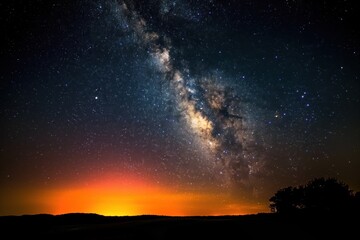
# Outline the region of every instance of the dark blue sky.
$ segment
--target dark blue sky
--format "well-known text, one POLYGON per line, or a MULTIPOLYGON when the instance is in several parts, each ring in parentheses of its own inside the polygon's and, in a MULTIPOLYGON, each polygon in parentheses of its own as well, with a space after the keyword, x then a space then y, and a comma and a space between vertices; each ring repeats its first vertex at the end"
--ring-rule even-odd
POLYGON ((354 1, 225 1, 160 0, 148 1, 104 1, 39 1, 0 3, 2 36, 1 60, 0 111, 1 134, 0 141, 0 185, 2 189, 49 184, 58 185, 64 182, 81 181, 83 175, 94 174, 99 176, 109 167, 144 174, 158 181, 168 181, 179 187, 215 186, 225 192, 240 193, 255 201, 265 202, 276 189, 292 184, 301 184, 314 177, 335 177, 348 183, 350 187, 359 190, 360 182, 358 171, 360 167, 359 46, 358 8, 354 1))

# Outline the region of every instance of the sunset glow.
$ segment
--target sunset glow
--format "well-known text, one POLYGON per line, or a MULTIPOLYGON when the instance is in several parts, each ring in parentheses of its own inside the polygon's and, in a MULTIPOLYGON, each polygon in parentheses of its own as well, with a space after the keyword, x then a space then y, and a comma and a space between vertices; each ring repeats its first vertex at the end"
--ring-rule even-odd
MULTIPOLYGON (((155 215, 186 216, 199 215, 240 215, 252 213, 256 213, 260 211, 268 211, 261 206, 242 203, 235 199, 231 199, 229 195, 224 195, 207 192, 184 192, 171 190, 171 187, 158 186, 158 184, 136 179, 130 176, 123 176, 120 178, 109 178, 96 182, 75 186, 66 186, 49 189, 45 188, 35 190, 12 192, 16 201, 12 203, 12 207, 23 213, 40 213, 62 214, 74 212, 92 213, 96 213, 109 216, 127 216, 148 214, 155 215)), ((9 204, 8 212, 3 210, 0 214, 5 215, 11 213, 11 204, 9 204)))

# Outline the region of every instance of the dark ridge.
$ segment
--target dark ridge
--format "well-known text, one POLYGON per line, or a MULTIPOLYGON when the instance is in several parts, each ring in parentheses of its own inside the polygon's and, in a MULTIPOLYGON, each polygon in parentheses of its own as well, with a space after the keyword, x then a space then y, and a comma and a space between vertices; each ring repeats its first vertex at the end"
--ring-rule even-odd
POLYGON ((6 216, 0 217, 0 224, 3 235, 15 239, 26 236, 26 239, 170 239, 219 238, 223 239, 236 237, 244 239, 330 239, 334 236, 339 236, 343 239, 350 239, 351 229, 355 229, 356 222, 352 220, 357 214, 353 216, 328 214, 322 215, 301 214, 285 215, 273 213, 238 216, 223 216, 209 217, 205 216, 175 217, 150 215, 115 217, 107 217, 103 215, 74 213, 54 216, 46 214, 17 216, 6 216))

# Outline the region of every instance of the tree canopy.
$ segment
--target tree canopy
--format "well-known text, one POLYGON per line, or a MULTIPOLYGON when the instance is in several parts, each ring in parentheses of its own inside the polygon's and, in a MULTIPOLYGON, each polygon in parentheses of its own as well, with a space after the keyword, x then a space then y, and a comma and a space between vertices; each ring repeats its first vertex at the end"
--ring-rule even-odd
POLYGON ((301 211, 316 212, 340 212, 358 210, 359 208, 359 193, 354 194, 353 191, 348 188, 350 187, 334 178, 315 178, 307 183, 304 187, 302 185, 295 187, 290 186, 279 190, 269 199, 271 211, 279 213, 292 213, 301 211))

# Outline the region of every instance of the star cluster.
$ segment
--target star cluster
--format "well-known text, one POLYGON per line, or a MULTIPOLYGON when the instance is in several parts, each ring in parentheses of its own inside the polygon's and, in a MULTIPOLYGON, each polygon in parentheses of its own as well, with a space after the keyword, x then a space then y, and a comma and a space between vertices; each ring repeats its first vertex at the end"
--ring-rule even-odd
MULTIPOLYGON (((359 30, 354 24, 357 20, 357 5, 352 1, 340 1, 311 3, 298 0, 278 2, 260 1, 233 1, 159 0, 147 1, 125 0, 73 1, 69 3, 52 0, 26 4, 20 1, 0 4, 5 13, 1 14, 4 43, 1 50, 1 106, 0 171, 1 203, 0 214, 22 213, 44 211, 59 213, 76 209, 59 203, 69 194, 76 197, 80 193, 105 196, 99 202, 109 201, 112 190, 119 201, 153 214, 233 214, 266 211, 269 196, 280 187, 300 184, 310 178, 322 176, 336 177, 350 184, 353 189, 360 188, 359 169, 360 118, 359 105, 359 30), (155 210, 143 203, 142 194, 152 194, 174 200, 181 211, 155 210), (38 198, 61 204, 52 208, 40 208, 38 198), (213 211, 200 206, 202 201, 207 201, 213 211), (24 198, 24 202, 16 202, 14 198, 24 198), (126 192, 126 188, 140 190, 126 192), (34 198, 29 197, 31 192, 36 193, 34 198)), ((145 214, 129 210, 128 214, 145 214)), ((98 208, 80 211, 102 211, 98 208)), ((117 214, 126 213, 120 209, 117 214)))

